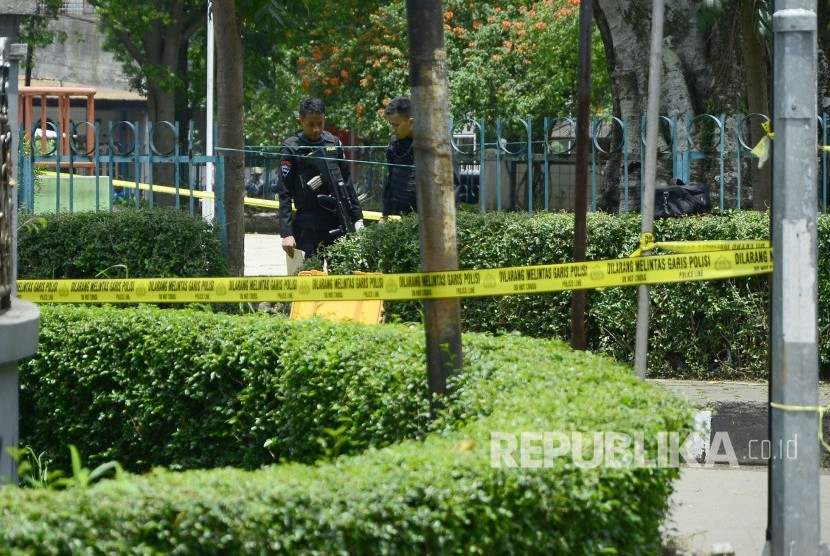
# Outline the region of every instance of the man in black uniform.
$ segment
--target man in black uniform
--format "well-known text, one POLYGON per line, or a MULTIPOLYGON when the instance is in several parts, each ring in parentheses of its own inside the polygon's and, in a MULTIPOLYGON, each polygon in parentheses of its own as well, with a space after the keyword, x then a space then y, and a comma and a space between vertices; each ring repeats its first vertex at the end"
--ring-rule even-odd
POLYGON ((313 256, 321 244, 330 246, 338 237, 363 228, 363 214, 350 175, 349 167, 344 156, 341 142, 331 133, 324 131, 325 119, 325 105, 320 99, 312 98, 300 102, 298 120, 301 130, 285 141, 281 153, 280 170, 278 186, 280 229, 283 250, 292 258, 295 248, 302 250, 307 258, 313 256), (292 214, 292 201, 297 212, 292 214))
POLYGON ((382 214, 384 218, 390 215, 399 215, 417 211, 413 140, 412 133, 412 107, 410 99, 402 97, 392 101, 385 107, 385 116, 392 130, 393 134, 388 145, 386 155, 389 173, 382 192, 382 214))
MULTIPOLYGON (((389 102, 384 111, 387 120, 393 133, 389 142, 386 153, 388 173, 382 192, 382 214, 384 221, 388 215, 403 215, 417 211, 415 170, 414 165, 413 129, 412 105, 409 98, 401 97, 389 102)), ((459 201, 460 176, 453 164, 453 181, 456 203, 459 201)))

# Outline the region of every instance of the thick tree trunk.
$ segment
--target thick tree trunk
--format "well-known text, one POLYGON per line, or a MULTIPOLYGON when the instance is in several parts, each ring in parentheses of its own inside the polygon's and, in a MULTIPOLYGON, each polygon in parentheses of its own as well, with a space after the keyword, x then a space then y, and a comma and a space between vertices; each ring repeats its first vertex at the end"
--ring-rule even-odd
POLYGON ((213 4, 217 50, 217 91, 219 132, 218 147, 228 149, 219 153, 225 158, 225 207, 227 223, 228 251, 229 263, 232 274, 240 276, 244 274, 244 160, 243 103, 243 56, 240 27, 233 0, 214 0, 213 4))
MULTIPOLYGON (((666 125, 661 125, 660 150, 665 152, 672 140, 681 151, 686 149, 687 134, 685 119, 703 113, 734 114, 744 103, 742 67, 730 24, 732 17, 723 17, 709 30, 701 30, 696 17, 698 4, 685 0, 667 3, 662 52, 663 70, 660 114, 678 120, 677 132, 672 135, 666 125)), ((614 114, 626 123, 628 147, 635 162, 641 159, 641 123, 647 103, 651 7, 651 0, 596 0, 595 16, 605 48, 614 99, 614 114)), ((629 208, 636 211, 639 207, 639 185, 635 165, 631 165, 629 208)), ((657 182, 672 178, 671 160, 661 156, 657 170, 657 182)), ((713 184, 714 176, 704 167, 693 169, 693 178, 713 184)), ((619 182, 602 184, 608 199, 615 195, 607 190, 619 187, 619 182)), ((700 137, 694 137, 700 130, 692 129, 692 141, 702 148, 700 137)), ((615 168, 606 174, 618 180, 622 172, 615 168)))
MULTIPOLYGON (((148 118, 151 128, 146 131, 153 134, 148 137, 153 142, 148 145, 148 153, 151 148, 154 156, 163 156, 173 153, 175 146, 175 136, 171 127, 166 122, 173 124, 175 120, 174 104, 176 96, 175 92, 165 90, 154 83, 148 89, 148 118)), ((169 163, 158 163, 153 165, 153 171, 152 180, 154 184, 172 186, 174 179, 174 166, 169 163)), ((175 200, 169 195, 154 196, 154 203, 160 204, 164 206, 174 206, 175 200)))

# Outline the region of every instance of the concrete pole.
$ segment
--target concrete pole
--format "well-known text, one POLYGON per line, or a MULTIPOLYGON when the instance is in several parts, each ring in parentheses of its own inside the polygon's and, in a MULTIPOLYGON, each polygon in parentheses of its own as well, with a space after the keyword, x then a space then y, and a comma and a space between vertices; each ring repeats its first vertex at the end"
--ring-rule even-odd
MULTIPOLYGON (((407 10, 411 95, 413 107, 413 133, 415 157, 416 192, 420 232, 421 271, 425 272, 458 270, 452 156, 449 133, 449 120, 446 53, 444 39, 442 2, 438 0, 407 0, 407 10)), ((447 393, 447 377, 463 369, 460 308, 459 299, 426 299, 424 305, 429 390, 432 395, 447 393)))
MULTIPOLYGON (((643 176, 641 224, 642 233, 653 233, 654 209, 654 196, 656 173, 657 141, 658 137, 662 66, 662 49, 664 18, 664 0, 653 0, 650 59, 646 130, 645 169, 643 176)), ((649 317, 649 290, 647 285, 639 285, 638 290, 638 305, 635 347, 635 368, 638 378, 646 379, 649 317)), ((648 256, 651 252, 643 251, 642 256, 648 256)))
POLYGON ((25 49, 18 45, 12 45, 9 37, 0 37, 0 117, 0 180, 0 353, 0 485, 17 482, 16 463, 7 450, 16 447, 18 442, 18 370, 17 361, 36 353, 39 325, 39 310, 34 304, 17 299, 13 296, 16 277, 14 261, 16 250, 16 233, 17 193, 15 175, 18 150, 12 148, 16 141, 18 126, 16 91, 20 54, 25 54, 25 49), (8 87, 10 82, 14 83, 14 87, 8 87))
POLYGON ((818 405, 817 291, 817 25, 815 0, 776 1, 773 17, 774 44, 773 101, 773 129, 775 133, 773 160, 773 193, 771 233, 773 249, 771 328, 770 440, 771 444, 769 503, 770 507, 769 546, 771 556, 818 555, 820 550, 819 487, 820 454, 817 411, 793 411, 792 407, 814 407, 818 405))

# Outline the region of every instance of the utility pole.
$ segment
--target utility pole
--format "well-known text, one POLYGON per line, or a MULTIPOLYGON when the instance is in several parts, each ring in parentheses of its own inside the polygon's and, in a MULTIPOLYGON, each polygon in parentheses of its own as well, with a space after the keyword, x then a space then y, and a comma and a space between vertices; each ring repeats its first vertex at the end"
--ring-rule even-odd
MULTIPOLYGON (((590 125, 591 78, 591 48, 592 0, 583 0, 580 4, 580 15, 577 94, 576 168, 573 262, 585 261, 586 257, 587 229, 588 173, 590 146, 590 138, 588 130, 590 125)), ((585 325, 585 313, 587 301, 587 290, 574 290, 572 294, 572 317, 571 348, 577 350, 584 350, 586 346, 585 325)))
POLYGON ((818 438, 819 419, 816 409, 818 402, 817 297, 817 24, 815 0, 778 0, 773 17, 773 129, 775 133, 772 168, 773 180, 771 231, 773 258, 771 325, 770 438, 769 547, 771 556, 800 555, 818 555, 820 550, 819 487, 820 453, 818 438))
MULTIPOLYGON (((662 52, 665 0, 653 0, 649 75, 646 130, 645 167, 643 178, 641 213, 641 230, 643 234, 653 233, 654 209, 654 197, 656 173, 657 141, 659 126, 659 115, 661 88, 662 60, 662 52)), ((646 379, 649 318, 650 303, 648 286, 643 284, 638 287, 638 307, 636 329, 635 360, 635 368, 638 378, 646 379)), ((651 252, 643 251, 641 256, 648 256, 651 252)))
MULTIPOLYGON (((413 106, 413 133, 415 156, 416 191, 420 233, 421 272, 457 270, 456 217, 453 184, 452 156, 449 133, 447 78, 447 60, 444 38, 442 2, 438 0, 407 0, 411 98, 413 106)), ((447 377, 463 369, 461 333, 460 302, 455 299, 424 299, 424 307, 429 389, 433 396, 447 393, 447 377)))

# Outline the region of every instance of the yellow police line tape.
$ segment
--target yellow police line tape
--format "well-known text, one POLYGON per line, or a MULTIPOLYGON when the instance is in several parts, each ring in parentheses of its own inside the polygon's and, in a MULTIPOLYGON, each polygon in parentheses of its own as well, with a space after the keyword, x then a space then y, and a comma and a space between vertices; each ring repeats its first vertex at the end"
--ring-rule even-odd
POLYGON ((818 422, 817 433, 819 444, 830 453, 830 445, 823 439, 823 423, 824 417, 830 410, 830 405, 826 406, 800 406, 781 404, 770 402, 769 404, 771 408, 778 409, 783 411, 802 412, 816 412, 818 415, 818 422))
MULTIPOLYGON (((768 120, 761 123, 761 125, 766 135, 759 140, 759 141, 750 151, 758 160, 758 168, 761 168, 765 164, 769 157, 769 149, 771 141, 774 140, 775 133, 771 129, 772 122, 768 120)), ((826 152, 830 152, 830 145, 818 145, 818 149, 826 152)))
MULTIPOLYGON (((136 189, 143 191, 149 191, 152 189, 153 193, 170 194, 177 194, 188 197, 191 196, 198 199, 215 199, 214 193, 200 190, 191 190, 188 188, 177 188, 170 186, 157 185, 140 182, 129 181, 118 179, 113 179, 112 182, 113 187, 136 189)), ((279 201, 245 196, 244 199, 244 205, 264 208, 279 209, 279 201)), ((381 212, 373 211, 363 211, 364 219, 369 220, 380 220, 382 216, 381 212)), ((69 179, 71 175, 60 173, 61 179, 69 179)), ((56 176, 56 172, 45 172, 44 175, 50 176, 56 176)), ((100 176, 101 179, 108 183, 109 181, 109 176, 100 176)), ((400 217, 392 216, 391 219, 396 219, 400 217)))
MULTIPOLYGON (((772 254, 768 241, 744 242, 699 242, 701 251, 644 257, 520 267, 405 274, 380 274, 262 277, 41 280, 18 280, 18 297, 34 302, 85 303, 215 303, 347 300, 405 300, 473 297, 518 294, 528 294, 636 285, 735 278, 772 272, 772 254)), ((652 246, 665 248, 665 244, 657 243, 652 246)))

